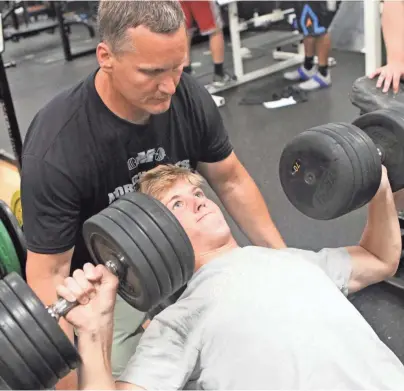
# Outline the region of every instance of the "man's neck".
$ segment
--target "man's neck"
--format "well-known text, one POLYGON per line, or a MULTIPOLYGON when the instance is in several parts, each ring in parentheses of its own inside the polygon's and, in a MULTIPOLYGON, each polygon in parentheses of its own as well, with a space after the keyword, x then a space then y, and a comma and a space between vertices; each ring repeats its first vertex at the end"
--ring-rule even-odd
POLYGON ((150 115, 142 110, 134 108, 133 106, 129 104, 123 96, 112 87, 108 75, 101 70, 99 70, 95 77, 95 89, 103 102, 109 110, 119 117, 135 124, 144 124, 148 122, 150 115))
POLYGON ((196 264, 198 268, 208 263, 214 259, 224 255, 225 254, 237 248, 239 248, 239 246, 233 237, 228 241, 228 242, 214 249, 204 252, 202 252, 196 255, 196 264))

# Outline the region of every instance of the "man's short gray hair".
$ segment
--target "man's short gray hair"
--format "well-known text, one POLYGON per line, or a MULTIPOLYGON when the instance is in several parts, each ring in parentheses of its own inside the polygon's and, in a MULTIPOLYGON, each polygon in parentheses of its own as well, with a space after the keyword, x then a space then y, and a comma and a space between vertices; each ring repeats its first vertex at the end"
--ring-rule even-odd
POLYGON ((99 4, 97 20, 98 24, 98 29, 101 40, 106 42, 111 45, 112 50, 119 51, 125 43, 126 33, 129 28, 135 28, 141 25, 145 26, 151 31, 155 33, 169 34, 177 31, 185 23, 185 17, 181 6, 178 0, 157 0, 153 1, 147 0, 137 0, 123 1, 119 0, 111 1, 101 0, 99 4))

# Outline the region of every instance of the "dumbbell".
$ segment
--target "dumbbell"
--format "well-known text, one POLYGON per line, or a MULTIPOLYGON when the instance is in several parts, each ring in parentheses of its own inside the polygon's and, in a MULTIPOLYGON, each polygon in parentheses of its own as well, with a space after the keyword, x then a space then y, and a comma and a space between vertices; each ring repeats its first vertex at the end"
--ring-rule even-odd
POLYGON ((279 174, 281 185, 289 201, 301 212, 307 216, 319 220, 328 220, 337 218, 361 207, 369 202, 375 195, 380 185, 383 163, 386 167, 393 192, 404 188, 404 117, 397 109, 382 109, 362 115, 351 123, 330 123, 312 128, 299 134, 286 145, 281 155, 279 166, 279 174))
MULTIPOLYGON (((95 263, 104 265, 119 278, 118 294, 132 306, 143 312, 151 311, 182 288, 193 275, 195 261, 193 249, 188 237, 178 221, 165 206, 155 199, 140 193, 131 193, 123 196, 103 211, 87 220, 83 226, 84 240, 95 263)), ((80 365, 80 356, 58 324, 58 320, 78 304, 61 299, 47 308, 17 273, 9 273, 0 283, 0 380, 11 389, 50 389, 62 378, 80 365)))

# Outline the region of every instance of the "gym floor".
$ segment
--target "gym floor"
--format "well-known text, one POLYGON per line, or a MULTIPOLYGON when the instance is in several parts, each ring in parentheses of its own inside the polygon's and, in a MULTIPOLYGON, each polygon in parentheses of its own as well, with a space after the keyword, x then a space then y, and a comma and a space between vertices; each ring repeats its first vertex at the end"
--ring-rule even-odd
MULTIPOLYGON (((267 84, 270 97, 272 84, 282 79, 282 72, 221 93, 226 98, 226 105, 220 109, 237 154, 257 183, 269 206, 273 219, 289 246, 316 250, 321 248, 351 245, 359 240, 366 218, 366 208, 358 210, 333 221, 325 222, 311 220, 300 213, 288 202, 280 186, 278 175, 278 163, 283 146, 294 136, 310 127, 330 122, 352 121, 358 114, 358 110, 350 104, 348 95, 354 80, 364 74, 364 56, 358 53, 332 51, 338 65, 331 70, 334 85, 330 89, 311 93, 307 102, 275 110, 267 110, 261 105, 240 105, 240 100, 250 91, 259 87, 263 91, 267 84)), ((6 50, 3 56, 5 61, 15 60, 18 66, 7 71, 21 133, 24 137, 30 122, 38 110, 58 92, 76 83, 97 66, 94 54, 66 63, 64 59, 58 31, 53 35, 45 33, 16 43, 6 42, 6 50)), ((401 292, 383 283, 366 289, 349 298, 364 316, 383 341, 404 361, 404 344, 401 327, 404 323, 404 299, 401 292)), ((252 51, 256 58, 245 62, 247 70, 267 65, 271 61, 269 43, 274 37, 274 32, 249 35, 244 42, 248 48, 256 47, 252 51)), ((209 83, 211 68, 207 42, 193 46, 193 61, 202 63, 200 67, 195 69, 202 83, 209 83)), ((96 41, 90 41, 81 31, 72 35, 72 50, 95 47, 96 41)), ((0 148, 12 152, 2 115, 0 121, 0 148)), ((247 244, 246 239, 231 222, 240 244, 247 244)), ((231 60, 230 47, 227 47, 226 64, 231 60)))

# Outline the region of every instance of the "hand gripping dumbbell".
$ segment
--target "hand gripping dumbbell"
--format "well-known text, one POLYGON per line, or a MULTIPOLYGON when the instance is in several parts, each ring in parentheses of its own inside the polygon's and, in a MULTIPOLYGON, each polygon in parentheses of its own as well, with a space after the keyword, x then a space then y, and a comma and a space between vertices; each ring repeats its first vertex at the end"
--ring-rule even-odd
MULTIPOLYGON (((122 197, 107 208, 84 223, 83 232, 86 245, 95 263, 104 265, 119 278, 118 294, 132 306, 143 312, 148 312, 170 297, 188 282, 193 273, 195 262, 193 249, 188 237, 178 221, 164 205, 152 198, 140 193, 131 193, 122 197)), ((16 390, 25 389, 50 389, 61 379, 80 364, 79 354, 58 324, 58 319, 66 314, 78 304, 61 299, 49 307, 45 307, 40 300, 17 273, 9 273, 0 283, 0 386, 16 390)))
POLYGON ((404 187, 404 117, 402 113, 394 109, 381 109, 361 116, 351 123, 331 123, 314 127, 299 134, 285 146, 280 158, 279 169, 280 182, 285 193, 290 202, 302 213, 314 219, 321 220, 327 220, 334 219, 359 208, 368 203, 374 197, 379 187, 382 173, 381 164, 386 166, 391 187, 394 192, 404 187))

